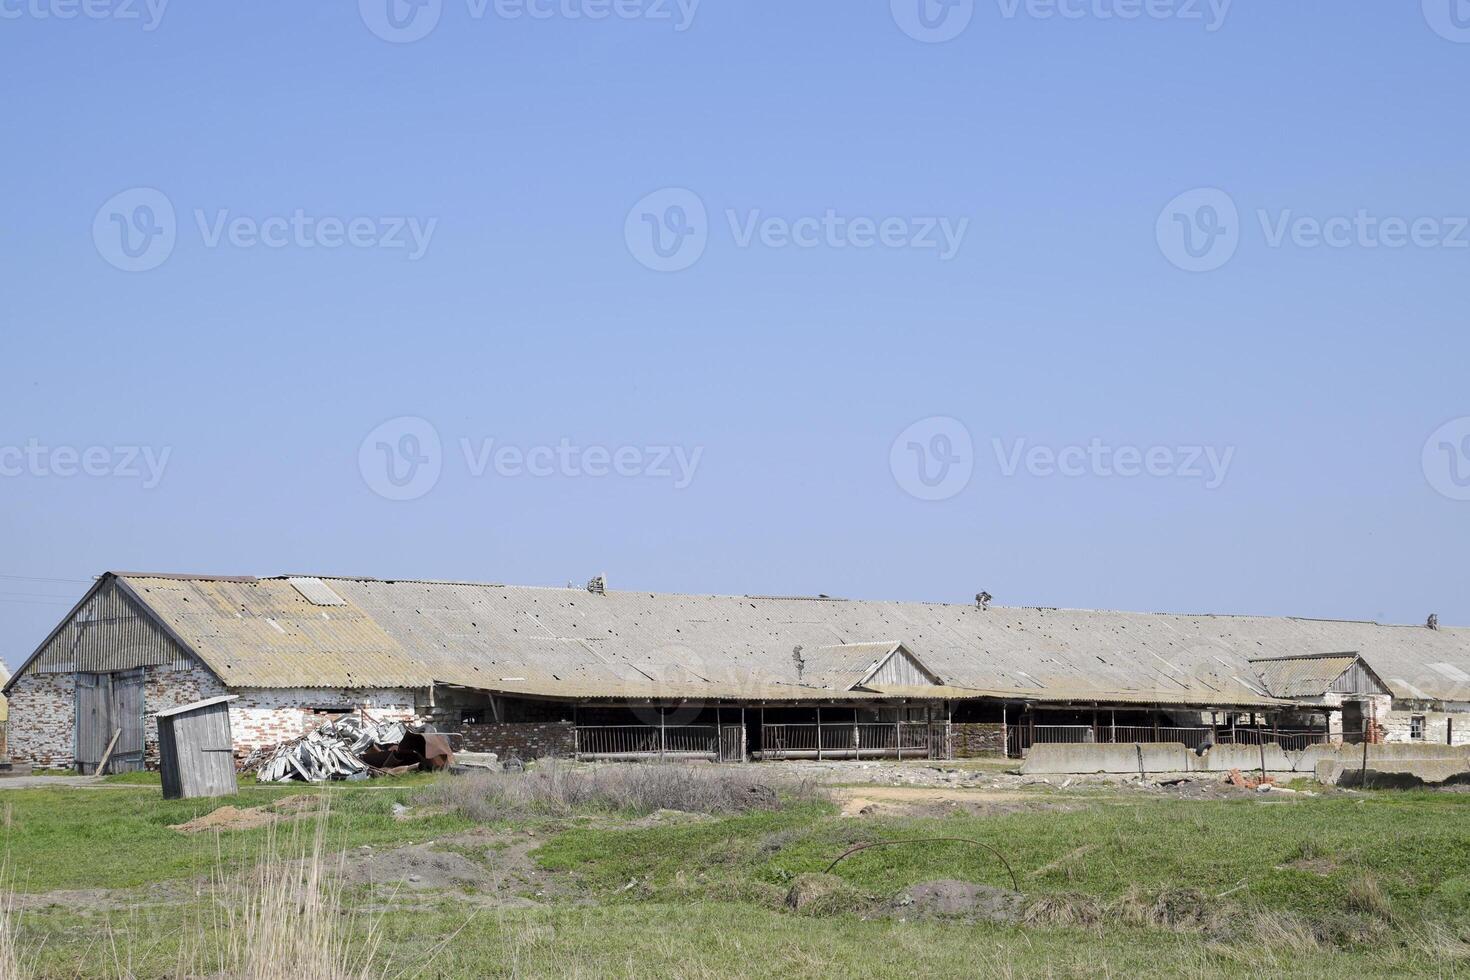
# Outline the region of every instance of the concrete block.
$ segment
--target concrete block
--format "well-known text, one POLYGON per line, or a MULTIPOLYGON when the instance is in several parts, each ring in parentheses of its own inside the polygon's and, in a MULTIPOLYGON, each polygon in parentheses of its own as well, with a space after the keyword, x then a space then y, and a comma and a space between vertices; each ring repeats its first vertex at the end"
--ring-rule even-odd
POLYGON ((1141 755, 1144 773, 1174 773, 1190 771, 1192 753, 1180 743, 1141 744, 1135 743, 1113 744, 1035 744, 1028 750, 1020 771, 1026 775, 1057 774, 1079 775, 1094 774, 1138 775, 1141 755))

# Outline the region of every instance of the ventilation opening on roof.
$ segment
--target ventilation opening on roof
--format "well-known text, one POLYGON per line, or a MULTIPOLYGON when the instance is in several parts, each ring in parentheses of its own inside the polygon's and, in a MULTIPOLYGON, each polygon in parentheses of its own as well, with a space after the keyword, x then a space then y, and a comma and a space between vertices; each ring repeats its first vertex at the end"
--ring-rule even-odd
POLYGON ((321 579, 314 577, 294 577, 287 580, 308 602, 318 606, 346 606, 346 601, 321 579))

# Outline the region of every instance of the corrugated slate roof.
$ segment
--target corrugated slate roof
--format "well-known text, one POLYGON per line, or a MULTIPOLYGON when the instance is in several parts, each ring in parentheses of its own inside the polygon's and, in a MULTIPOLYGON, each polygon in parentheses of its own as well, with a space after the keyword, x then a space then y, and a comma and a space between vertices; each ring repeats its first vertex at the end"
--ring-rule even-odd
POLYGON ((1358 661, 1355 654, 1328 656, 1280 658, 1253 661, 1268 691, 1279 698, 1322 696, 1338 678, 1358 661))
POLYGON ((577 589, 323 577, 343 605, 317 606, 289 580, 128 574, 120 579, 229 685, 239 687, 416 687, 438 682, 531 695, 571 697, 684 697, 774 699, 828 696, 856 666, 851 660, 818 668, 821 686, 804 670, 799 684, 791 649, 799 644, 820 662, 828 648, 887 649, 900 642, 948 686, 1009 697, 1227 706, 1274 703, 1251 660, 1356 648, 1398 696, 1470 701, 1470 660, 1470 631, 1263 617, 1198 616, 868 601, 612 592, 599 596, 577 589))
POLYGON ((886 641, 829 645, 801 650, 802 665, 800 676, 802 682, 817 687, 838 690, 849 690, 861 683, 877 665, 901 645, 898 641, 886 641))

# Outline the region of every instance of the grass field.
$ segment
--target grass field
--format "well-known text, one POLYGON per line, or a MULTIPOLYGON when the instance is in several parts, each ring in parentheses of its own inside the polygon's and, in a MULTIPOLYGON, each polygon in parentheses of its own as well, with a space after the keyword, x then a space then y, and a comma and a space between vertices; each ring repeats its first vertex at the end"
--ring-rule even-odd
POLYGON ((802 793, 777 809, 710 815, 580 801, 561 809, 520 801, 521 811, 490 814, 474 799, 474 819, 455 801, 481 792, 417 777, 391 784, 248 788, 231 801, 163 801, 150 777, 132 777, 121 786, 0 791, 7 875, 14 896, 7 927, 26 973, 44 976, 175 976, 214 972, 230 932, 219 925, 253 866, 298 867, 318 829, 327 845, 324 865, 341 873, 326 905, 353 954, 351 976, 1090 976, 1141 973, 1175 975, 1451 975, 1470 971, 1470 794, 1380 792, 1195 799, 1129 788, 1036 788, 937 804, 884 806, 862 816, 843 816, 839 804, 802 793), (998 923, 964 909, 942 918, 895 900, 909 885, 954 878, 1011 892, 1011 877, 988 850, 956 842, 865 849, 821 875, 833 858, 857 842, 930 837, 968 838, 1000 849, 1021 881, 1010 917, 998 923), (284 817, 271 827, 184 834, 170 828, 222 805, 277 808, 284 817), (819 897, 799 910, 787 906, 792 891, 819 897))

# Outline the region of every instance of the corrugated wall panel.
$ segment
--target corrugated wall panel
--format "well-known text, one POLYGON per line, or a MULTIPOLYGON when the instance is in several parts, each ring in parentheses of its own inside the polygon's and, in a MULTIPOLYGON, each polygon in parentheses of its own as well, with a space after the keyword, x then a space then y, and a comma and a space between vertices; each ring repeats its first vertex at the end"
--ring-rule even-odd
POLYGON ((900 649, 882 665, 868 683, 879 687, 890 686, 919 687, 933 684, 932 679, 909 657, 900 649))
POLYGON ((147 666, 171 665, 178 669, 189 669, 191 657, 135 604, 115 582, 110 582, 94 594, 62 628, 29 666, 27 671, 39 673, 108 672, 147 666))
POLYGON ((1371 673, 1365 668, 1362 662, 1358 660, 1331 685, 1330 689, 1333 693, 1348 694, 1384 694, 1390 693, 1378 684, 1371 673))

